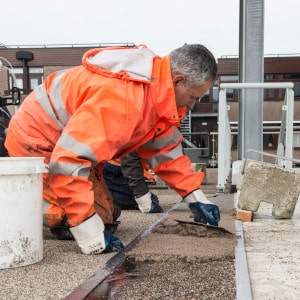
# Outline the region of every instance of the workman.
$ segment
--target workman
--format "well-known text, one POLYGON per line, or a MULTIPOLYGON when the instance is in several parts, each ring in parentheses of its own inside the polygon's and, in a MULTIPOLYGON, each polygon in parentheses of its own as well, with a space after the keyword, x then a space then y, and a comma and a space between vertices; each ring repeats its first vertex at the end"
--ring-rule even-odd
POLYGON ((149 190, 146 180, 152 184, 156 184, 156 179, 149 171, 149 165, 139 157, 137 152, 133 151, 120 159, 113 159, 105 163, 102 174, 108 188, 112 196, 114 204, 123 209, 138 209, 144 213, 161 213, 163 210, 158 203, 158 196, 151 192, 149 190), (145 207, 142 204, 147 203, 145 207), (151 202, 151 206, 147 204, 151 202))
MULTIPOLYGON (((198 221, 217 226, 220 218, 219 207, 208 200, 200 188, 204 176, 204 172, 194 172, 191 167, 191 162, 188 157, 183 155, 181 143, 183 138, 178 129, 181 120, 185 117, 186 109, 192 109, 196 102, 200 100, 213 85, 217 71, 217 65, 213 55, 205 46, 197 44, 186 44, 161 58, 145 46, 96 48, 88 51, 83 56, 82 65, 50 74, 45 81, 26 97, 10 122, 5 145, 10 156, 42 156, 49 165, 49 173, 45 174, 44 185, 44 199, 56 199, 59 206, 65 214, 71 232, 83 254, 95 254, 112 251, 114 247, 121 250, 124 246, 121 241, 114 235, 104 230, 104 223, 94 208, 94 193, 89 176, 92 169, 113 158, 119 158, 135 150, 141 158, 146 159, 155 173, 180 195, 193 212, 198 212, 201 216, 198 221)), ((147 198, 143 207, 151 205, 147 198)))

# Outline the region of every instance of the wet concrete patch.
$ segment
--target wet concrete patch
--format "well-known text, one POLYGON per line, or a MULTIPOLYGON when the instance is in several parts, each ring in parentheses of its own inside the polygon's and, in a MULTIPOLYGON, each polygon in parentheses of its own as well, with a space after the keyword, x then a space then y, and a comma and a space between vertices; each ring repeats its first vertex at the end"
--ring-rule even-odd
POLYGON ((235 235, 223 227, 215 226, 205 225, 201 223, 179 219, 171 219, 162 222, 155 227, 153 232, 164 234, 176 234, 182 236, 210 237, 216 237, 216 236, 220 237, 220 236, 224 237, 226 236, 231 237, 235 235))
POLYGON ((128 257, 133 259, 136 261, 175 261, 180 260, 188 262, 193 261, 206 261, 228 259, 234 259, 234 252, 236 241, 230 238, 218 238, 214 237, 204 240, 200 238, 188 236, 184 237, 174 235, 170 240, 170 235, 153 233, 149 236, 145 237, 133 250, 128 253, 128 257))
MULTIPOLYGON (((107 263, 86 285, 90 286, 92 282, 94 287, 84 299, 129 299, 133 300, 168 299, 190 300, 201 299, 236 299, 235 262, 235 247, 239 237, 234 234, 224 233, 200 226, 188 224, 184 227, 178 225, 177 219, 193 223, 191 212, 184 203, 176 206, 175 210, 168 211, 167 215, 163 215, 142 234, 126 246, 125 250, 113 257, 107 263)), ((235 213, 233 209, 233 195, 224 195, 213 200, 220 206, 221 216, 220 226, 225 227, 228 231, 235 232, 235 213)), ((84 286, 77 287, 77 293, 82 292, 84 286)), ((68 299, 73 299, 73 292, 68 299)))
MULTIPOLYGON (((127 253, 127 260, 133 263, 134 267, 128 274, 128 278, 123 277, 121 282, 114 282, 110 293, 112 297, 108 299, 182 299, 186 300, 193 299, 236 299, 235 268, 235 249, 238 237, 234 234, 208 227, 179 223, 176 219, 193 222, 187 210, 179 207, 178 210, 170 212, 168 216, 153 228, 151 233, 139 240, 138 244, 127 253)), ((235 232, 234 225, 235 215, 231 207, 232 203, 228 201, 222 208, 222 224, 228 231, 235 232)))
MULTIPOLYGON (((233 259, 235 255, 235 249, 237 242, 237 235, 229 233, 230 230, 221 231, 217 229, 206 226, 199 226, 187 223, 181 223, 175 220, 180 220, 188 222, 194 221, 189 216, 186 211, 173 211, 162 221, 154 227, 151 234, 140 240, 136 247, 127 253, 127 256, 135 261, 169 261, 182 260, 187 262, 192 261, 199 261, 203 262, 207 261, 229 259, 233 259)), ((232 229, 232 223, 234 223, 234 217, 230 211, 222 213, 222 219, 228 221, 224 223, 230 224, 229 229, 232 229)))

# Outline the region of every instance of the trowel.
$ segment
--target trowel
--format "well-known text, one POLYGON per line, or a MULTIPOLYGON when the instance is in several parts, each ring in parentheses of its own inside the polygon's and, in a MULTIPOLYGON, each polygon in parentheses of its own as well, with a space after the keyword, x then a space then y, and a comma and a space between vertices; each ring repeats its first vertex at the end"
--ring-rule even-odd
POLYGON ((177 222, 183 224, 187 224, 192 225, 205 227, 209 229, 216 230, 224 233, 228 233, 232 235, 234 235, 235 234, 231 232, 223 227, 215 226, 207 224, 205 224, 198 222, 194 222, 184 221, 176 219, 173 219, 177 222))

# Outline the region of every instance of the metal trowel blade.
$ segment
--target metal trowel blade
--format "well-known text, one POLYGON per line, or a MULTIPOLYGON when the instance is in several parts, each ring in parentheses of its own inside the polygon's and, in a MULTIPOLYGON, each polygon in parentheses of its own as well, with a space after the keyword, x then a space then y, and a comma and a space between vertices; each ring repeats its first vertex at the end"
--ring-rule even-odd
POLYGON ((208 228, 219 231, 224 233, 228 233, 232 235, 234 235, 235 234, 231 232, 223 227, 215 226, 207 224, 205 224, 198 222, 192 222, 179 220, 177 219, 173 219, 179 223, 186 224, 194 225, 199 226, 200 226, 208 228))

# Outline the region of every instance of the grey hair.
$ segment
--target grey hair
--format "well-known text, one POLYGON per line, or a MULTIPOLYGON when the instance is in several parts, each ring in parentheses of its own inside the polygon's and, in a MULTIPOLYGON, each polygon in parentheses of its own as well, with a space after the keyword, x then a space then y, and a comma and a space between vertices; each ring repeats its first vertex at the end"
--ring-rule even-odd
POLYGON ((216 78, 217 74, 217 64, 213 55, 205 46, 198 44, 184 44, 183 46, 174 50, 170 53, 171 65, 171 71, 172 75, 179 74, 183 74, 186 78, 186 86, 187 88, 200 86, 201 85, 208 81, 214 82, 216 78))

